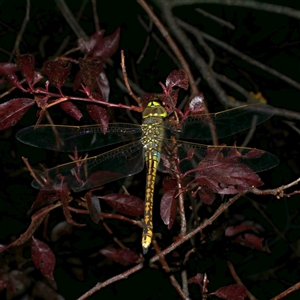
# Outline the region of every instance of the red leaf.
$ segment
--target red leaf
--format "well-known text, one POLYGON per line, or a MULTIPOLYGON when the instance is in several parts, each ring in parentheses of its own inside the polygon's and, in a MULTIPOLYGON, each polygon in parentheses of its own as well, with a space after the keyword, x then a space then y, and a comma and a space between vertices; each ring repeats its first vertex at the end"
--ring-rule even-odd
POLYGON ((230 237, 241 233, 245 231, 252 231, 256 233, 259 233, 257 229, 254 226, 245 224, 239 224, 241 225, 233 226, 228 226, 225 231, 225 236, 230 237))
POLYGON ((29 212, 30 213, 35 210, 44 206, 46 206, 60 199, 61 195, 60 191, 50 190, 39 190, 38 194, 35 201, 33 203, 29 212))
POLYGON ((109 194, 98 198, 105 200, 108 204, 119 212, 126 215, 133 216, 138 216, 143 215, 144 211, 144 201, 143 201, 139 198, 134 196, 122 194, 109 194))
POLYGON ((209 294, 210 295, 215 295, 222 299, 229 300, 243 300, 247 296, 247 292, 246 288, 242 285, 237 284, 233 284, 233 285, 226 286, 221 288, 214 292, 209 294))
POLYGON ((86 41, 82 38, 79 38, 77 41, 79 47, 82 52, 86 54, 91 54, 91 53, 98 44, 100 44, 102 39, 105 32, 105 30, 101 30, 95 33, 86 41))
POLYGON ((36 212, 31 218, 31 222, 25 233, 21 234, 18 239, 8 245, 0 247, 0 252, 2 252, 11 247, 21 245, 23 244, 30 239, 33 235, 35 231, 39 226, 49 212, 62 204, 58 203, 55 203, 57 204, 53 204, 50 206, 45 207, 36 212))
POLYGON ((196 180, 201 187, 205 187, 215 193, 224 194, 235 194, 243 191, 253 186, 257 187, 263 185, 263 183, 254 171, 246 165, 239 161, 243 156, 234 148, 230 149, 226 152, 222 151, 222 147, 218 148, 208 148, 206 157, 198 164, 196 176, 196 180))
POLYGON ((79 58, 79 64, 81 72, 82 79, 85 85, 90 88, 93 92, 93 90, 95 86, 96 80, 99 75, 103 70, 103 66, 101 62, 102 61, 96 60, 98 61, 92 60, 88 60, 79 58))
POLYGON ((200 114, 204 111, 205 104, 204 103, 204 97, 203 93, 198 93, 189 103, 188 108, 188 112, 200 114))
POLYGON ((32 105, 34 105, 35 101, 31 99, 27 98, 15 98, 1 104, 0 105, 0 130, 13 126, 19 121, 32 105))
POLYGON ((24 54, 26 55, 21 55, 17 56, 15 60, 19 69, 25 78, 30 87, 34 77, 34 69, 35 59, 33 55, 29 54, 24 54))
POLYGON ((98 224, 100 220, 100 215, 101 211, 100 204, 98 197, 93 195, 91 192, 87 192, 85 196, 85 198, 87 201, 88 208, 91 218, 95 224, 98 224))
POLYGON ((67 61, 63 60, 57 60, 53 61, 48 61, 44 62, 43 67, 44 70, 50 81, 60 90, 61 86, 63 85, 69 74, 71 69, 71 63, 67 61))
POLYGON ((216 196, 214 192, 210 189, 202 185, 198 192, 199 198, 200 196, 201 201, 207 205, 212 205, 216 198, 216 196))
POLYGON ((109 122, 107 111, 106 109, 95 104, 87 104, 87 110, 92 119, 98 124, 100 124, 104 127, 102 127, 102 132, 105 134, 107 132, 108 124, 108 120, 109 122))
POLYGON ((55 269, 55 257, 51 249, 43 242, 38 240, 33 237, 32 236, 31 252, 31 256, 34 264, 37 269, 40 269, 41 273, 47 278, 51 280, 54 280, 53 273, 54 267, 55 269))
POLYGON ((177 183, 176 180, 173 179, 168 176, 165 176, 163 179, 163 184, 162 184, 164 191, 166 191, 170 189, 175 189, 177 187, 177 183))
POLYGON ((187 73, 183 70, 179 69, 181 70, 173 70, 168 76, 166 80, 166 86, 169 92, 173 87, 179 87, 185 90, 189 89, 188 88, 188 78, 187 73))
POLYGON ((117 50, 119 46, 120 34, 120 28, 117 28, 111 35, 107 36, 100 41, 95 47, 92 52, 91 56, 94 58, 100 59, 103 61, 105 61, 113 55, 117 50))
POLYGON ((204 275, 200 273, 197 273, 196 276, 192 277, 188 280, 188 283, 194 283, 200 285, 198 286, 202 286, 202 282, 203 282, 204 275))
MULTIPOLYGON (((106 171, 99 171, 92 173, 88 178, 88 180, 85 180, 84 184, 84 188, 82 186, 82 190, 85 189, 89 189, 92 188, 97 187, 103 184, 103 179, 101 178, 105 178, 108 180, 105 182, 108 182, 116 180, 116 178, 119 178, 120 174, 114 172, 106 171)), ((80 174, 79 177, 80 181, 81 180, 80 178, 80 174)))
POLYGON ((17 88, 21 89, 24 93, 25 92, 27 91, 22 87, 16 74, 15 74, 18 70, 16 64, 10 63, 4 63, 0 62, 0 75, 1 75, 5 76, 8 81, 14 86, 17 88))
POLYGON ((260 251, 268 253, 272 253, 271 252, 267 245, 264 241, 264 238, 261 238, 254 234, 249 233, 245 233, 236 237, 233 241, 247 247, 260 251))
POLYGON ((8 63, 0 62, 0 75, 7 76, 11 74, 15 74, 18 70, 18 68, 16 64, 12 63, 8 63))
POLYGON ((70 101, 68 101, 60 103, 61 108, 67 113, 78 121, 83 117, 81 116, 83 116, 81 112, 77 107, 77 106, 70 101))
POLYGON ((75 78, 73 84, 73 91, 77 91, 81 86, 82 80, 81 72, 80 70, 76 73, 75 78))
POLYGON ((176 193, 176 189, 171 189, 164 193, 164 194, 161 200, 160 208, 160 212, 161 218, 166 226, 167 225, 168 225, 168 229, 171 229, 175 219, 177 210, 177 202, 175 197, 176 193))
POLYGON ((99 251, 100 253, 116 262, 117 262, 125 266, 134 263, 136 263, 140 261, 140 257, 134 252, 128 249, 120 249, 110 248, 106 248, 99 251))
POLYGON ((176 107, 177 103, 179 90, 177 90, 173 89, 169 91, 168 94, 161 94, 159 97, 160 101, 162 102, 164 106, 168 113, 169 112, 173 112, 175 107, 176 107))
POLYGON ((33 80, 32 85, 34 85, 44 78, 41 74, 40 72, 35 72, 37 71, 34 72, 34 76, 33 80))

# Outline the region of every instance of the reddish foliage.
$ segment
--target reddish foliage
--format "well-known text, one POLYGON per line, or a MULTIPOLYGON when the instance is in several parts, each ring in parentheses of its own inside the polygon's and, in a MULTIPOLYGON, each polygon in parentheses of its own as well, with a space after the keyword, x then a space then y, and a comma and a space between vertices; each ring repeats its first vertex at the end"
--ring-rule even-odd
POLYGON ((138 255, 134 252, 128 249, 120 249, 110 248, 106 248, 99 251, 99 252, 105 256, 118 263, 125 266, 129 265, 133 263, 138 263, 140 260, 140 256, 138 255))
POLYGON ((184 70, 173 70, 168 76, 166 80, 166 87, 168 91, 175 87, 179 87, 185 90, 187 90, 189 85, 188 83, 188 79, 187 74, 184 70))
POLYGON ((202 188, 202 185, 198 191, 199 199, 200 197, 201 201, 207 205, 212 205, 216 198, 216 196, 215 192, 211 189, 207 187, 203 186, 202 188))
POLYGON ((20 120, 29 109, 35 103, 34 100, 26 98, 15 98, 1 104, 0 105, 0 130, 13 126, 20 120))
POLYGON ((240 224, 236 226, 229 226, 227 227, 225 232, 225 236, 230 237, 241 233, 247 231, 252 231, 256 233, 258 233, 258 230, 253 226, 245 224, 240 224))
POLYGON ((117 50, 119 46, 120 34, 120 28, 117 28, 112 34, 103 38, 105 31, 101 30, 95 33, 86 41, 84 39, 80 38, 79 38, 77 42, 79 47, 82 52, 88 54, 91 58, 95 59, 99 59, 104 62, 114 54, 117 50))
POLYGON ((225 232, 225 236, 230 237, 234 237, 233 242, 237 243, 250 248, 260 251, 271 253, 267 245, 264 241, 264 238, 257 236, 259 232, 257 228, 251 225, 245 224, 239 224, 241 225, 227 227, 225 232))
POLYGON ((178 94, 179 90, 174 89, 174 87, 178 87, 183 89, 186 90, 188 89, 188 78, 186 72, 183 70, 173 70, 168 76, 166 80, 166 84, 165 86, 161 83, 160 83, 163 89, 163 95, 160 96, 160 99, 164 105, 167 111, 168 112, 172 112, 175 108, 177 104, 178 94))
POLYGON ((187 109, 185 112, 185 116, 191 113, 195 113, 199 114, 203 113, 205 107, 204 106, 204 97, 203 93, 199 93, 199 94, 193 97, 190 101, 187 109))
POLYGON ((33 203, 29 212, 30 213, 35 210, 47 205, 51 204, 60 199, 61 196, 60 191, 54 190, 39 190, 38 194, 35 201, 33 203))
POLYGON ((104 127, 101 127, 103 131, 103 133, 105 133, 107 132, 108 124, 108 117, 107 110, 104 108, 95 104, 87 104, 87 110, 92 119, 98 124, 100 124, 104 127))
POLYGON ((55 267, 55 261, 56 263, 55 257, 51 249, 43 242, 38 240, 33 237, 32 236, 31 251, 31 256, 34 264, 37 269, 40 269, 41 273, 46 277, 51 280, 54 280, 53 273, 53 271, 55 267))
MULTIPOLYGON (((103 133, 106 133, 107 131, 108 123, 109 119, 108 116, 107 109, 95 104, 87 104, 87 110, 92 119, 98 124, 100 124, 104 127, 102 127, 103 133)), ((102 96, 98 93, 95 92, 91 94, 95 100, 98 100, 103 101, 103 100, 102 96)))
POLYGON ((204 280, 204 275, 200 273, 198 273, 193 277, 191 277, 188 281, 188 283, 194 283, 200 285, 198 286, 202 286, 203 278, 204 280))
POLYGON ((71 69, 71 63, 67 61, 63 60, 56 60, 54 61, 48 61, 44 62, 43 67, 44 70, 46 74, 52 83, 60 90, 61 86, 63 85, 69 74, 71 69))
POLYGON ((18 66, 17 68, 16 64, 10 63, 6 63, 0 62, 0 75, 5 76, 5 77, 12 85, 21 90, 24 92, 27 92, 22 86, 16 74, 15 74, 18 70, 18 66))
POLYGON ((100 30, 89 37, 89 39, 85 41, 83 38, 79 38, 77 41, 77 43, 80 49, 83 53, 88 54, 90 55, 91 53, 94 49, 96 45, 100 43, 102 39, 105 32, 104 30, 100 30))
POLYGON ((233 241, 247 247, 260 251, 268 253, 272 253, 271 252, 267 245, 264 241, 264 238, 259 237, 256 235, 249 233, 243 233, 245 234, 238 235, 233 241))
MULTIPOLYGON (((118 173, 107 171, 99 171, 93 173, 89 176, 88 180, 84 182, 84 183, 86 187, 85 189, 87 189, 97 187, 103 184, 103 178, 105 178, 107 183, 108 182, 115 180, 116 176, 118 179, 118 173)), ((78 181, 81 185, 82 183, 81 179, 78 173, 78 181)))
POLYGON ((247 291, 245 287, 242 285, 236 284, 232 284, 234 285, 231 285, 223 287, 212 293, 209 294, 211 295, 215 295, 222 299, 229 300, 241 300, 245 299, 247 295, 247 291))
POLYGON ((82 79, 84 83, 89 89, 91 91, 93 91, 96 85, 96 80, 100 73, 103 72, 103 66, 101 61, 99 60, 88 60, 79 58, 79 63, 81 74, 82 79))
POLYGON ((60 103, 60 107, 67 113, 71 116, 78 121, 83 117, 81 116, 83 116, 81 112, 77 107, 76 105, 69 101, 64 102, 60 103))
POLYGON ((173 225, 176 216, 177 208, 176 194, 176 190, 175 189, 171 189, 164 193, 164 194, 161 200, 160 208, 160 212, 161 218, 166 226, 167 225, 168 225, 168 229, 171 229, 173 225))
POLYGON ((35 61, 34 56, 29 54, 24 54, 26 55, 21 55, 17 56, 15 60, 18 67, 21 72, 25 78, 28 84, 30 85, 34 78, 34 67, 35 61))
POLYGON ((117 50, 119 46, 120 34, 120 28, 117 28, 111 35, 107 36, 104 38, 99 42, 95 44, 95 46, 92 51, 91 56, 94 58, 96 58, 106 62, 108 58, 110 58, 117 50))
POLYGON ((12 63, 8 63, 0 62, 0 75, 4 76, 8 76, 12 74, 15 74, 18 70, 18 69, 17 65, 12 63))
POLYGON ((105 200, 108 204, 119 212, 126 215, 131 216, 139 216, 143 214, 144 212, 144 201, 139 198, 135 196, 123 194, 109 194, 98 198, 105 200))
POLYGON ((263 183, 254 171, 246 165, 239 161, 243 156, 233 147, 225 156, 222 151, 222 147, 218 148, 208 148, 206 157, 198 164, 196 176, 196 181, 202 188, 200 191, 200 195, 204 198, 206 202, 212 202, 213 200, 212 193, 227 194, 235 194, 245 190, 253 186, 256 187, 263 185, 263 183))

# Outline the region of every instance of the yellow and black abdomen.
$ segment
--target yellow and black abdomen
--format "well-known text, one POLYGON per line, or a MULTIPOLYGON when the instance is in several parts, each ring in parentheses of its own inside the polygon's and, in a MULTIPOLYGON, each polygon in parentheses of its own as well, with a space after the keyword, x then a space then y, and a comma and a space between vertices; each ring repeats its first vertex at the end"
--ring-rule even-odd
POLYGON ((164 137, 163 120, 167 115, 166 110, 157 102, 150 102, 146 108, 143 113, 143 118, 144 120, 142 125, 143 135, 141 140, 144 147, 144 153, 147 170, 145 201, 144 222, 144 226, 142 240, 142 245, 144 254, 147 253, 149 246, 150 246, 153 234, 153 224, 152 220, 153 208, 153 202, 154 188, 156 176, 157 169, 160 159, 162 146, 164 137))

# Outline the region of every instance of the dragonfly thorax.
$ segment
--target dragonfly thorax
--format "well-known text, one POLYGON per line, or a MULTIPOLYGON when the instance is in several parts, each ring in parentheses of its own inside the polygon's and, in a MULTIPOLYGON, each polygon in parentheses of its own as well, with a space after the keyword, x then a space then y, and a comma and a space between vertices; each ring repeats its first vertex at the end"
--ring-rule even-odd
POLYGON ((152 102, 149 102, 142 115, 143 119, 145 119, 151 117, 157 117, 163 119, 167 117, 167 112, 165 109, 159 102, 155 101, 150 101, 152 102))

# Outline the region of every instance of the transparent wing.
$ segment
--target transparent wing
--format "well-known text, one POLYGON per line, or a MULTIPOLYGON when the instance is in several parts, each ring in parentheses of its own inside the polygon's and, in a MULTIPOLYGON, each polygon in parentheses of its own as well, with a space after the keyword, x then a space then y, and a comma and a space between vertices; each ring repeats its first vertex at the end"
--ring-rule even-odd
POLYGON ((269 152, 253 148, 220 146, 211 146, 181 141, 174 142, 173 140, 165 139, 162 151, 162 156, 163 158, 159 166, 159 170, 169 172, 173 170, 172 163, 177 162, 182 174, 191 170, 196 170, 187 175, 196 176, 197 169, 199 172, 199 166, 202 168, 216 168, 221 167, 226 170, 226 166, 228 167, 227 172, 229 172, 236 165, 245 165, 251 169, 256 173, 270 169, 276 166, 279 162, 278 158, 269 152))
POLYGON ((143 169, 144 165, 143 147, 140 141, 137 141, 93 157, 68 163, 49 169, 38 175, 38 180, 46 184, 42 188, 35 179, 32 184, 34 188, 47 190, 60 189, 62 183, 67 183, 68 187, 74 191, 79 191, 94 188, 119 179, 138 173, 143 169))
POLYGON ((112 123, 108 125, 106 133, 104 134, 102 125, 74 126, 48 125, 30 126, 19 131, 16 136, 19 141, 31 146, 53 150, 67 152, 73 152, 76 146, 77 151, 86 151, 122 142, 131 141, 141 137, 142 133, 141 126, 139 125, 123 123, 112 123))
POLYGON ((272 107, 264 104, 254 104, 252 105, 247 105, 212 114, 192 115, 183 120, 182 125, 182 130, 180 134, 181 138, 200 140, 210 140, 212 139, 210 123, 212 123, 218 138, 226 137, 261 123, 270 118, 274 113, 272 107))

